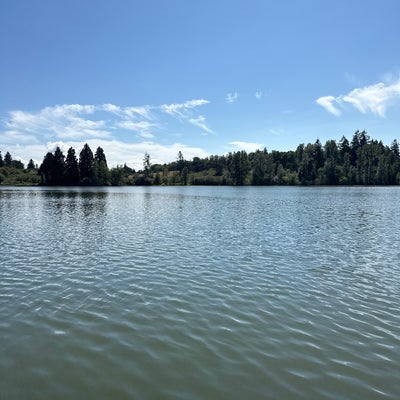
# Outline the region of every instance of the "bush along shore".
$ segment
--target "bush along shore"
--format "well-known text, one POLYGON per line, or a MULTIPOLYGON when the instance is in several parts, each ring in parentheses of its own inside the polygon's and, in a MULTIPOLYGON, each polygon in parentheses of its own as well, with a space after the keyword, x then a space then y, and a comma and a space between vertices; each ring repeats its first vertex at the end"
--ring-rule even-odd
POLYGON ((150 154, 144 153, 143 169, 136 171, 125 164, 111 168, 108 167, 104 150, 99 146, 94 153, 86 143, 78 156, 72 146, 65 156, 60 148, 46 154, 40 166, 35 165, 31 158, 26 168, 21 161, 14 160, 9 152, 2 156, 0 151, 0 185, 86 186, 157 185, 339 185, 400 185, 400 155, 398 143, 396 139, 387 147, 380 141, 371 139, 365 131, 356 131, 350 142, 344 135, 338 143, 334 140, 328 140, 323 146, 318 139, 315 143, 301 144, 293 151, 275 151, 259 150, 249 153, 244 151, 232 152, 222 156, 214 155, 203 159, 195 157, 190 161, 185 159, 183 153, 179 152, 175 161, 165 164, 152 164, 150 154))

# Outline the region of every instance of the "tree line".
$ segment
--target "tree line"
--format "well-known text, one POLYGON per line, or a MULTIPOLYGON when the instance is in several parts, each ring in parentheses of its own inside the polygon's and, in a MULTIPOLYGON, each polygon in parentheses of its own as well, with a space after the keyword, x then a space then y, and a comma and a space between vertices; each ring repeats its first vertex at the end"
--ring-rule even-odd
MULTIPOLYGON (((386 146, 380 141, 371 139, 366 131, 356 131, 349 142, 344 135, 338 143, 334 140, 327 140, 323 146, 317 138, 316 143, 301 144, 293 151, 276 151, 258 150, 254 152, 239 151, 220 156, 216 155, 204 158, 195 157, 190 161, 185 159, 180 150, 175 161, 165 164, 152 164, 150 154, 145 153, 142 170, 136 171, 125 164, 109 169, 104 151, 100 146, 94 153, 86 143, 78 156, 72 146, 65 157, 60 148, 46 154, 39 168, 30 160, 27 169, 37 171, 42 185, 213 185, 391 185, 400 184, 400 154, 398 141, 394 139, 390 146, 386 146)), ((0 168, 24 168, 23 163, 13 160, 8 151, 3 160, 0 152, 0 168)))

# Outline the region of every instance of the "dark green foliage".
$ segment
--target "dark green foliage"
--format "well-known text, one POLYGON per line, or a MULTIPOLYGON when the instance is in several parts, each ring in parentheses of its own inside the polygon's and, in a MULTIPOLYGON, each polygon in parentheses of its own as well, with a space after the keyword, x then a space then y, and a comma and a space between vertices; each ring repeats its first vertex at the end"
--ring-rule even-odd
POLYGON ((0 170, 0 184, 37 184, 39 179, 43 185, 110 185, 244 185, 249 184, 258 185, 400 185, 400 150, 396 139, 389 147, 380 142, 371 139, 365 131, 355 131, 351 143, 343 135, 338 144, 333 140, 328 140, 323 147, 317 138, 316 143, 300 144, 295 151, 273 151, 269 154, 266 149, 248 153, 241 151, 230 153, 226 156, 213 155, 202 159, 196 157, 191 161, 185 160, 181 151, 176 160, 168 164, 151 164, 149 155, 146 151, 143 161, 143 171, 136 172, 126 165, 108 169, 106 157, 102 148, 98 147, 94 156, 87 143, 82 150, 78 162, 73 148, 69 149, 66 159, 58 147, 54 153, 47 152, 36 176, 33 162, 31 159, 25 171, 21 161, 13 160, 9 152, 2 160, 0 152, 0 162, 4 163, 0 170))
POLYGON ((4 166, 9 167, 11 167, 12 159, 11 155, 7 150, 7 152, 4 157, 4 166))
POLYGON ((126 163, 125 163, 123 167, 124 173, 128 175, 131 174, 132 174, 136 171, 132 168, 128 167, 126 163))
POLYGON ((178 152, 177 161, 177 169, 181 175, 182 172, 185 165, 185 161, 183 155, 181 151, 178 152))
POLYGON ((103 186, 110 185, 110 173, 108 168, 105 154, 102 148, 98 147, 95 154, 93 167, 94 169, 94 182, 96 185, 103 186))
POLYGON ((115 167, 117 168, 112 168, 110 172, 110 182, 112 186, 119 186, 123 184, 123 178, 125 174, 124 169, 121 167, 115 167))
POLYGON ((41 177, 41 183, 45 185, 61 185, 65 184, 65 158, 62 152, 58 146, 54 153, 48 152, 45 156, 43 161, 38 171, 41 177))
POLYGON ((396 139, 394 139, 392 143, 390 148, 396 158, 400 158, 400 154, 399 147, 398 143, 396 139))
POLYGON ((148 186, 153 184, 153 180, 150 177, 143 174, 138 176, 135 182, 136 185, 141 186, 148 186))
POLYGON ((230 177, 233 185, 239 186, 244 185, 247 175, 250 170, 250 164, 247 153, 244 151, 240 151, 228 154, 227 165, 230 177))
POLYGON ((48 152, 45 156, 41 165, 38 172, 40 174, 41 178, 41 183, 45 185, 53 185, 54 183, 53 170, 54 172, 54 155, 50 152, 48 152))
POLYGON ((28 164, 27 167, 28 170, 34 170, 36 168, 33 160, 31 159, 30 159, 28 164))
POLYGON ((54 168, 53 174, 54 182, 55 185, 64 185, 65 183, 65 157, 60 148, 58 147, 57 147, 54 153, 54 164, 53 168, 54 168))
POLYGON ((181 177, 182 183, 183 185, 187 185, 188 184, 188 180, 189 176, 188 168, 185 166, 182 171, 181 173, 181 177))
POLYGON ((79 166, 75 151, 71 146, 67 152, 67 156, 65 162, 65 184, 68 185, 78 185, 80 180, 79 170, 79 166))
POLYGON ((144 156, 143 163, 143 169, 145 180, 146 183, 140 183, 143 184, 148 184, 149 180, 147 178, 149 177, 151 164, 150 159, 150 155, 146 152, 144 156))
POLYGON ((266 158, 263 153, 259 150, 257 150, 254 154, 252 158, 252 163, 253 167, 252 174, 252 184, 255 185, 263 185, 268 184, 266 177, 266 173, 267 167, 266 162, 266 158))
POLYGON ((87 143, 85 144, 79 155, 79 163, 80 181, 81 185, 92 185, 95 183, 94 174, 94 159, 92 151, 87 143))
MULTIPOLYGON (((1 154, 1 150, 0 152, 0 168, 4 166, 4 162, 1 154)), ((1 185, 1 181, 0 183, 1 185)))
POLYGON ((97 162, 102 162, 107 166, 106 156, 105 155, 104 150, 100 147, 99 146, 96 150, 95 156, 95 160, 99 161, 97 162))
POLYGON ((161 184, 161 180, 160 173, 156 173, 154 177, 153 184, 155 185, 159 185, 161 184))
POLYGON ((299 164, 298 174, 300 183, 303 185, 311 185, 315 184, 315 182, 317 175, 317 170, 316 166, 318 161, 314 158, 315 154, 315 150, 314 145, 308 144, 304 149, 301 160, 299 164))
POLYGON ((71 147, 68 151, 66 160, 61 150, 57 147, 54 153, 48 152, 45 157, 38 171, 41 177, 42 184, 47 185, 106 185, 110 184, 110 173, 108 169, 105 156, 103 150, 99 147, 95 159, 90 148, 86 143, 80 154, 79 164, 74 149, 71 147))
POLYGON ((19 160, 12 160, 11 163, 10 167, 17 169, 24 169, 24 164, 19 160))

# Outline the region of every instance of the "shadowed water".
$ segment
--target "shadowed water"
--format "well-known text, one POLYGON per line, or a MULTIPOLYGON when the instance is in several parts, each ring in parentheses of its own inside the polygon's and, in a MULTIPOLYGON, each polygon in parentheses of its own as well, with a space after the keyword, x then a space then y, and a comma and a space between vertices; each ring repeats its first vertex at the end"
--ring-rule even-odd
POLYGON ((151 187, 147 188, 59 189, 0 188, 0 399, 364 399, 397 399, 400 393, 400 188, 309 188, 151 187))

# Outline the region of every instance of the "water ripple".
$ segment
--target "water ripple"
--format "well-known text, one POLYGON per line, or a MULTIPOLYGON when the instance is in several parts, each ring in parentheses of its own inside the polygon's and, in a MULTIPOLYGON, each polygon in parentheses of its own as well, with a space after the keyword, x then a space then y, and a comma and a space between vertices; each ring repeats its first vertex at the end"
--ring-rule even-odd
POLYGON ((0 399, 76 398, 257 399, 296 398, 313 399, 396 399, 400 390, 398 367, 400 363, 400 318, 399 251, 400 239, 396 228, 400 221, 397 204, 400 189, 396 188, 112 188, 108 189, 18 189, 0 190, 0 334, 0 399))

